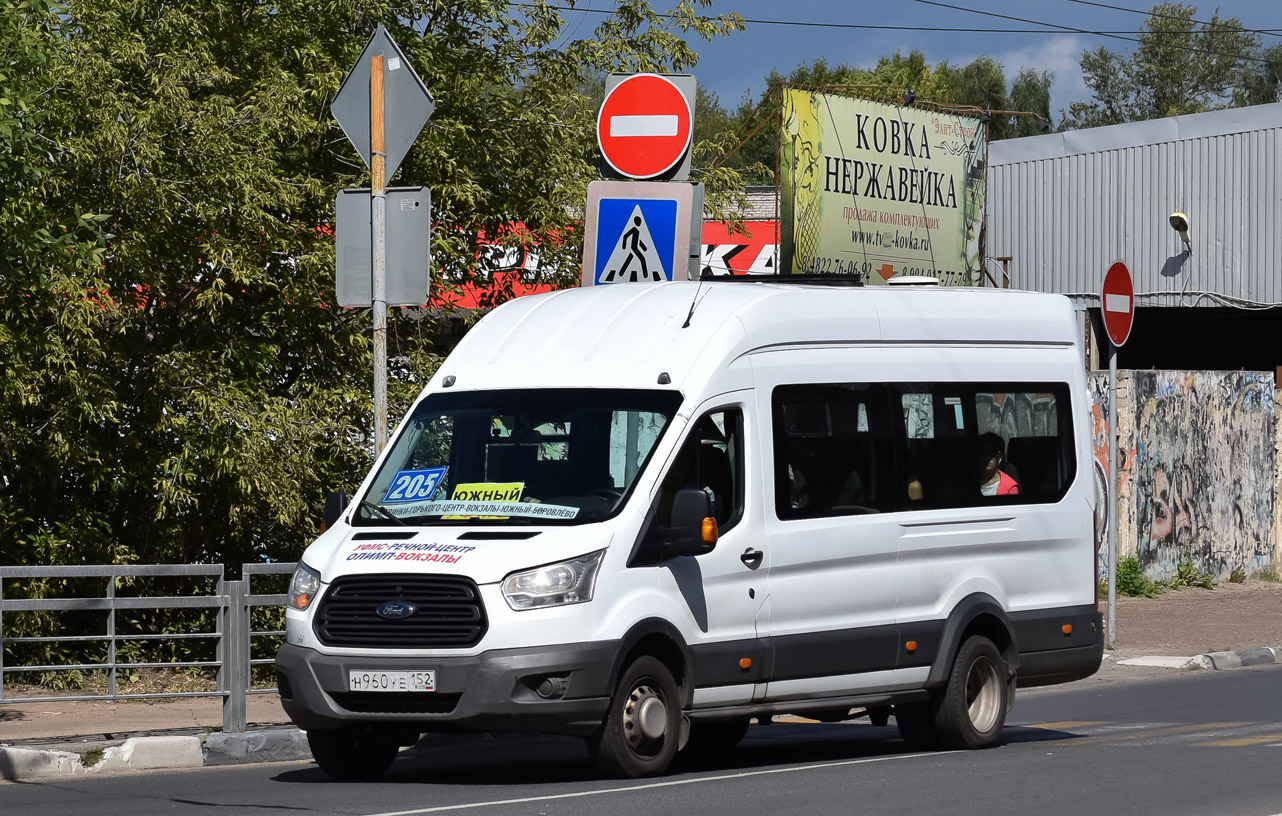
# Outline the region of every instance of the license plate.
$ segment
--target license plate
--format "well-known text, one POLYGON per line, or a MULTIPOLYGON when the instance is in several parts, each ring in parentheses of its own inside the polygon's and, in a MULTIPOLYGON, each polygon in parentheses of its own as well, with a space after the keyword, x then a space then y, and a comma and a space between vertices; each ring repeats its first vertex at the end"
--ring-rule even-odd
POLYGON ((363 671, 349 670, 349 691, 382 692, 435 692, 435 670, 411 671, 363 671))

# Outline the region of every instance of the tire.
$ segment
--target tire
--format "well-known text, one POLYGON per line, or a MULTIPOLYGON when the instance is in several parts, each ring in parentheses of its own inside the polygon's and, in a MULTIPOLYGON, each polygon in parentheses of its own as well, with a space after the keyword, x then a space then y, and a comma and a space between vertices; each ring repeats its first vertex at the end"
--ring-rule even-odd
POLYGON ((935 726, 935 707, 932 701, 923 703, 901 704, 894 705, 894 716, 901 737, 910 749, 916 751, 936 750, 939 746, 939 738, 935 726))
POLYGON ((735 748, 744 738, 752 718, 744 717, 739 719, 713 721, 691 722, 689 739, 679 755, 683 762, 700 763, 716 761, 735 748))
POLYGON ((678 750, 682 717, 680 692, 669 669, 656 658, 645 656, 637 659, 621 675, 602 726, 589 741, 588 747, 597 768, 611 777, 634 778, 661 774, 669 767, 678 750))
POLYGON ((1001 653, 989 638, 974 636, 964 642, 958 652, 945 689, 936 702, 934 724, 940 747, 948 749, 974 749, 991 747, 1000 743, 1006 714, 1012 702, 1010 672, 1001 653))
POLYGON ((366 724, 357 724, 324 731, 307 731, 306 735, 313 757, 321 769, 333 777, 348 780, 371 779, 378 777, 391 765, 398 752, 401 741, 395 733, 366 724))

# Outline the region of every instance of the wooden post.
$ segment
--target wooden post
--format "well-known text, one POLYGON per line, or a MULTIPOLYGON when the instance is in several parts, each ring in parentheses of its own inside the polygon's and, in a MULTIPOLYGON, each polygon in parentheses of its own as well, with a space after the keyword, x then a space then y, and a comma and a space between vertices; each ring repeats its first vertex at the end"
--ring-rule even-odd
POLYGON ((387 444, 387 332, 386 275, 386 216, 384 68, 385 58, 380 55, 371 58, 370 92, 371 118, 371 172, 372 286, 374 390, 374 432, 377 456, 387 444))

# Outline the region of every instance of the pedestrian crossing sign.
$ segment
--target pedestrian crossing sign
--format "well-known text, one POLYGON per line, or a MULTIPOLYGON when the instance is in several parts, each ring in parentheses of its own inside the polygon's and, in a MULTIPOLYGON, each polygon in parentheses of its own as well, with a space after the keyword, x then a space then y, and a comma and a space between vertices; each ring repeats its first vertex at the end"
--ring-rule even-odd
POLYGON ((691 185, 667 182, 623 182, 604 181, 590 183, 585 234, 583 285, 622 283, 652 283, 689 278, 691 207, 691 185))

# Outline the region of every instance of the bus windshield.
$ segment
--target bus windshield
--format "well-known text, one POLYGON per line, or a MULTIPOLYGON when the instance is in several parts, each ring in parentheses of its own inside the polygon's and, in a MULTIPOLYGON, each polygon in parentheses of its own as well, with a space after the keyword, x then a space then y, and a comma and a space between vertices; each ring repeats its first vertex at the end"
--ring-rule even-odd
POLYGON ((607 389, 514 389, 433 394, 419 403, 352 517, 353 525, 532 524, 577 524, 609 518, 619 511, 683 398, 675 391, 607 389))

